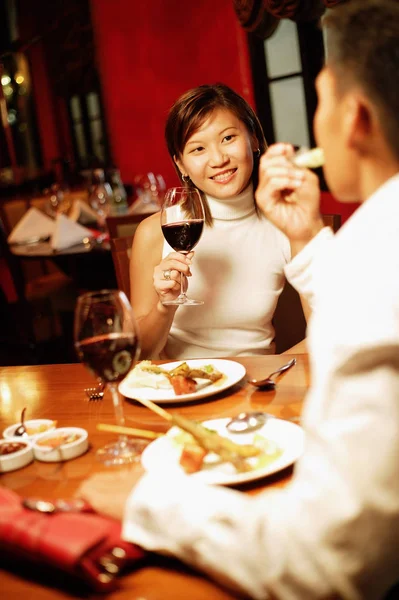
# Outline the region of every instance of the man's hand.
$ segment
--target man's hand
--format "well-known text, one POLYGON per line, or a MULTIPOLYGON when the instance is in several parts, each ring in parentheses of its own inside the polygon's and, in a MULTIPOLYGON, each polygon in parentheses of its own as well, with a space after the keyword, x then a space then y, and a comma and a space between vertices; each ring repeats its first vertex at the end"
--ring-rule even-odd
POLYGON ((293 156, 293 147, 287 144, 275 144, 268 149, 261 159, 259 171, 259 184, 255 194, 257 205, 267 218, 283 232, 289 238, 292 248, 306 245, 320 230, 324 225, 319 211, 320 197, 319 185, 317 176, 307 169, 296 167, 289 158, 293 156))
POLYGON ((144 472, 142 468, 138 466, 134 469, 108 472, 96 473, 84 482, 77 491, 76 497, 81 498, 88 502, 96 512, 106 515, 118 520, 122 520, 123 518, 126 501, 129 495, 144 472))

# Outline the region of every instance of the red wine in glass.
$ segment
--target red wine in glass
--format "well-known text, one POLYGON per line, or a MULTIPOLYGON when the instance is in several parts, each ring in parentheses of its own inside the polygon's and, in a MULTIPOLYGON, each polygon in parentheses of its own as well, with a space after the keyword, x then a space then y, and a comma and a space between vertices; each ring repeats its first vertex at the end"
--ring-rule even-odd
POLYGON ((198 220, 185 221, 177 223, 166 224, 162 226, 163 235, 168 243, 176 252, 187 253, 191 251, 200 239, 202 233, 204 222, 203 220, 197 219, 198 220))
MULTIPOLYGON (((75 347, 79 358, 96 378, 103 381, 111 392, 116 420, 118 425, 124 425, 124 417, 122 399, 118 390, 118 384, 134 366, 138 358, 140 350, 139 337, 131 306, 125 294, 118 290, 103 290, 96 292, 86 293, 78 298, 75 313, 74 329, 75 347)), ((97 451, 97 457, 107 465, 122 465, 137 460, 145 445, 142 441, 129 439, 125 436, 120 436, 118 440, 97 451)))
MULTIPOLYGON (((164 237, 169 245, 177 252, 184 254, 188 254, 196 245, 200 239, 203 231, 205 215, 204 214, 204 209, 199 191, 195 188, 185 187, 171 188, 166 191, 161 213, 161 226, 164 237)), ((201 305, 204 301, 187 298, 183 289, 184 277, 181 273, 180 286, 180 294, 175 300, 163 300, 163 304, 168 305, 201 305)))
POLYGON ((76 345, 80 359, 93 374, 97 378, 102 380, 107 383, 120 382, 127 374, 135 362, 138 349, 138 339, 133 335, 117 333, 110 333, 112 334, 100 335, 85 339, 80 343, 76 345))

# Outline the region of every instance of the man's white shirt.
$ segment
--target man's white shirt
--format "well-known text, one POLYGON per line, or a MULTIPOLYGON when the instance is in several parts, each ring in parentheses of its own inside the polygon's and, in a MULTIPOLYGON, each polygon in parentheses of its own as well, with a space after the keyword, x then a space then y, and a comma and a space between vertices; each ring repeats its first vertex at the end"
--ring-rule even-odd
POLYGON ((379 600, 399 577, 399 177, 395 175, 361 206, 334 237, 329 229, 324 229, 286 267, 286 277, 310 302, 313 312, 308 331, 312 385, 305 402, 303 420, 306 437, 304 454, 296 464, 292 482, 283 490, 266 490, 254 498, 233 490, 201 485, 184 475, 145 475, 130 496, 126 508, 123 529, 124 537, 150 550, 173 555, 207 573, 221 583, 255 598, 279 597, 288 600, 326 598, 334 595, 352 600, 379 600))

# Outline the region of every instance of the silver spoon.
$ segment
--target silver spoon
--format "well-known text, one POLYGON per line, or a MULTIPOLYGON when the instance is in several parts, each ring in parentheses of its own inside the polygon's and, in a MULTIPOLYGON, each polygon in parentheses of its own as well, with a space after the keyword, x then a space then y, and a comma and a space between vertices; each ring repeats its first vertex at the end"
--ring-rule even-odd
POLYGON ((26 409, 26 407, 24 407, 21 414, 21 421, 20 425, 16 428, 13 434, 15 436, 22 437, 26 437, 28 436, 26 428, 24 424, 25 415, 26 409))
POLYGON ((227 430, 233 433, 245 433, 249 432, 254 431, 263 427, 266 422, 268 418, 274 418, 274 416, 264 412, 243 412, 232 418, 226 425, 227 430))
POLYGON ((259 380, 255 379, 248 379, 249 383, 257 387, 267 388, 274 389, 276 382, 272 378, 272 376, 278 375, 284 372, 296 364, 296 358, 292 358, 289 362, 270 374, 268 377, 259 380))

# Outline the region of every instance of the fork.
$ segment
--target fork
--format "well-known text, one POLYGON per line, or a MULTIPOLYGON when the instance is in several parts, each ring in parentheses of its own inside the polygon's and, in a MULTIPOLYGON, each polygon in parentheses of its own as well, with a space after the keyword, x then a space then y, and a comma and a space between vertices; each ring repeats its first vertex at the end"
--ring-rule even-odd
POLYGON ((105 385, 104 382, 100 382, 97 386, 98 387, 93 387, 85 388, 84 390, 90 402, 91 401, 98 400, 102 400, 103 398, 105 385))

